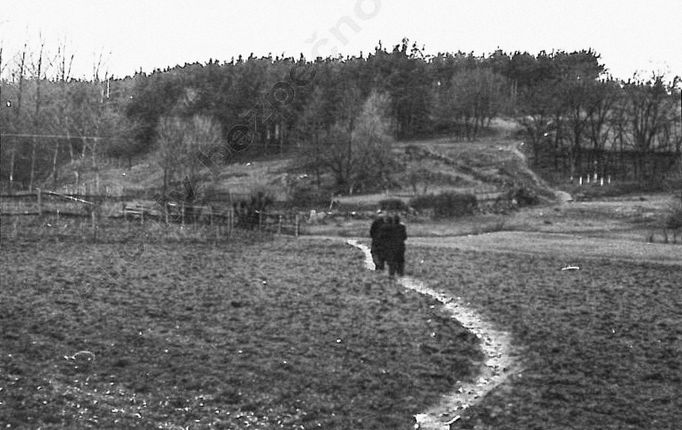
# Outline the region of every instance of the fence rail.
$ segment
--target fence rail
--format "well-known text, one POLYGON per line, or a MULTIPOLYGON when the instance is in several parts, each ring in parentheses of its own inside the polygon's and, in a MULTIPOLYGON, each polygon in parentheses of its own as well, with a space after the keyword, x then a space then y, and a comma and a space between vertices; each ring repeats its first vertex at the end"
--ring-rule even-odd
POLYGON ((48 215, 57 217, 91 218, 93 237, 97 237, 98 224, 105 219, 121 219, 131 222, 139 222, 143 225, 150 222, 166 224, 200 224, 216 228, 216 236, 226 228, 228 235, 236 228, 299 236, 301 232, 301 217, 298 213, 253 211, 246 216, 233 208, 232 201, 210 201, 205 204, 195 205, 180 201, 167 200, 163 202, 136 201, 124 201, 106 196, 67 194, 46 190, 37 189, 31 192, 20 192, 0 196, 0 216, 12 217, 48 215), (106 205, 108 210, 105 216, 102 210, 106 205), (81 211, 74 211, 74 207, 79 207, 81 211), (15 202, 8 206, 7 202, 15 202))

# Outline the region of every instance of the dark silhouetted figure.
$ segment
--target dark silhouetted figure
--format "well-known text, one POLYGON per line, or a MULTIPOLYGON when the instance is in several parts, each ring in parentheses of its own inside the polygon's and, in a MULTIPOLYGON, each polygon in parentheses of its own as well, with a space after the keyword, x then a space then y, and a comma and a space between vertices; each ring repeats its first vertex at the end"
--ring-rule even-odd
POLYGON ((371 253, 373 261, 375 265, 375 270, 379 270, 383 271, 385 266, 385 259, 382 254, 383 254, 382 249, 379 238, 379 232, 380 228, 384 225, 385 221, 384 216, 378 216, 372 223, 370 229, 370 236, 372 240, 371 245, 371 253))
POLYGON ((392 238, 394 235, 393 217, 387 216, 382 224, 379 228, 377 234, 377 251, 382 261, 382 270, 383 268, 384 262, 388 264, 390 272, 393 256, 392 238))
POLYGON ((398 276, 404 276, 405 248, 405 241, 407 237, 405 225, 401 224, 398 216, 388 217, 384 224, 380 227, 377 239, 379 244, 379 249, 385 260, 388 265, 389 271, 389 276, 393 277, 397 273, 398 276))
POLYGON ((392 225, 393 229, 391 237, 392 256, 392 260, 389 260, 389 275, 391 276, 397 272, 398 276, 404 276, 405 256, 405 242, 407 238, 406 229, 405 225, 400 223, 400 219, 398 215, 394 215, 392 225))
POLYGON ((389 267, 389 276, 393 277, 396 273, 401 277, 404 272, 404 260, 406 233, 405 226, 399 223, 399 218, 395 217, 388 217, 383 225, 379 229, 377 240, 378 239, 379 250, 389 267))

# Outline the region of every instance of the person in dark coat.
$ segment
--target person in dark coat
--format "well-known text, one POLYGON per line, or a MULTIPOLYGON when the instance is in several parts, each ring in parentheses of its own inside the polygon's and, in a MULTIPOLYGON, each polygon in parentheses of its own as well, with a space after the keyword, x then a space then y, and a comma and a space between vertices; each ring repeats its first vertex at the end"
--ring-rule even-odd
POLYGON ((398 216, 387 217, 386 222, 381 226, 377 237, 380 249, 389 267, 389 276, 392 277, 395 275, 404 276, 405 252, 405 241, 407 237, 405 225, 401 224, 398 216))
POLYGON ((394 247, 393 260, 393 271, 391 267, 391 262, 389 262, 389 276, 396 272, 397 272, 398 276, 404 276, 405 256, 405 242, 407 238, 406 229, 405 225, 400 223, 400 219, 398 215, 393 216, 393 223, 392 246, 394 247))
POLYGON ((385 264, 385 259, 382 254, 382 247, 378 237, 380 228, 384 225, 385 221, 379 210, 379 215, 372 223, 370 229, 370 236, 372 240, 371 245, 371 253, 375 266, 375 270, 379 270, 383 271, 385 264))
POLYGON ((396 270, 395 262, 396 260, 396 249, 397 251, 396 242, 397 232, 393 217, 388 216, 383 224, 379 229, 377 237, 379 252, 389 267, 389 275, 393 276, 396 270))

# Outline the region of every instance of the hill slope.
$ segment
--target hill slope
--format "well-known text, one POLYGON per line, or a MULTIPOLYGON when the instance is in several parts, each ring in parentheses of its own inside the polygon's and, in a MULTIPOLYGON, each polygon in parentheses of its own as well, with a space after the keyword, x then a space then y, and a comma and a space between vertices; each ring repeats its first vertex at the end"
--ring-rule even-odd
MULTIPOLYGON (((492 125, 490 135, 475 142, 461 141, 448 138, 435 138, 395 143, 394 151, 404 169, 394 177, 396 187, 383 193, 334 197, 342 203, 361 206, 374 205, 380 200, 390 196, 407 200, 417 194, 451 191, 474 194, 482 201, 494 199, 511 191, 521 189, 544 200, 553 200, 557 198, 556 193, 527 166, 526 159, 522 151, 523 143, 510 137, 515 126, 512 122, 497 120, 492 125), (409 177, 409 173, 414 171, 429 172, 417 181, 409 177)), ((217 176, 211 174, 208 168, 203 170, 199 187, 203 192, 211 189, 219 193, 245 194, 258 189, 265 189, 279 200, 286 200, 293 185, 304 183, 314 187, 313 174, 301 167, 295 154, 286 154, 280 157, 257 158, 249 161, 224 165, 218 171, 217 176)), ((100 193, 108 192, 114 195, 126 195, 128 191, 145 192, 151 195, 160 190, 163 180, 163 172, 155 155, 151 154, 139 160, 129 168, 116 162, 101 162, 98 171, 82 165, 79 179, 80 189, 94 190, 98 181, 100 193)), ((67 178, 60 183, 62 189, 73 189, 75 183, 74 166, 68 165, 62 169, 61 178, 67 178)), ((181 185, 176 183, 173 187, 181 189, 181 185)))

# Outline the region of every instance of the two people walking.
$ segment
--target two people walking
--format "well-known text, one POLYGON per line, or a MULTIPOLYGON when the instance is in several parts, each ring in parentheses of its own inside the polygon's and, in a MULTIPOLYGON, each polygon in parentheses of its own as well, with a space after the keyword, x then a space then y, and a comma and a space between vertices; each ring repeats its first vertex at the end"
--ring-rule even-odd
POLYGON ((380 212, 380 216, 371 224, 370 231, 370 236, 372 240, 371 251, 376 270, 383 271, 386 264, 388 264, 389 276, 393 277, 396 273, 399 277, 404 275, 405 255, 405 241, 407 237, 405 225, 400 223, 400 219, 398 215, 390 216, 382 216, 380 212))

